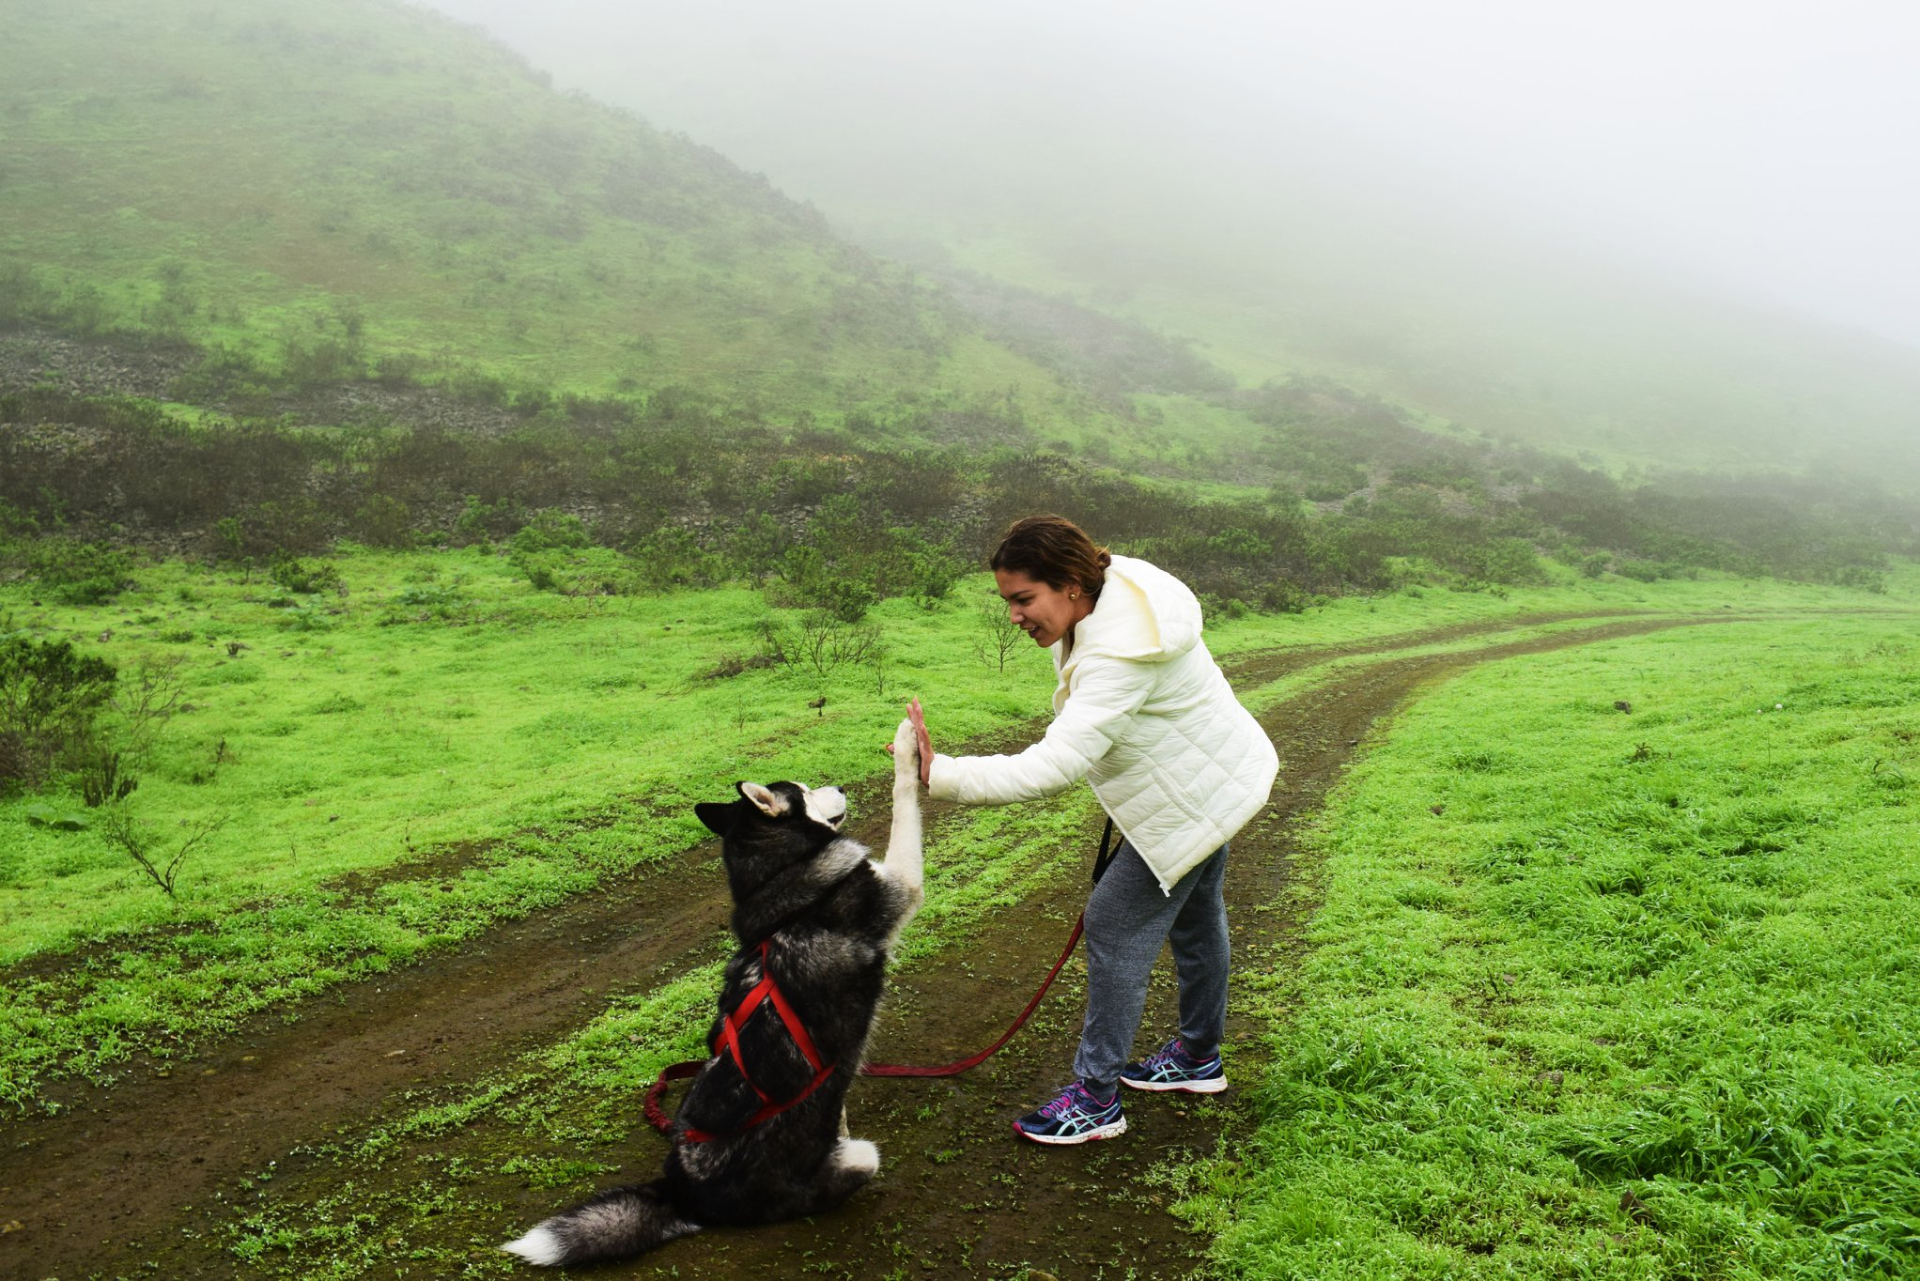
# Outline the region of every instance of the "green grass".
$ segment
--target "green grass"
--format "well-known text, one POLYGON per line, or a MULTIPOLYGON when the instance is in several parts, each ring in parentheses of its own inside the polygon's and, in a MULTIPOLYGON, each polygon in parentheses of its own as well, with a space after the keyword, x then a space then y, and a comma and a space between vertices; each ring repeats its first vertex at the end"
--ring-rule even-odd
MULTIPOLYGON (((184 865, 174 898, 161 893, 99 830, 60 831, 28 821, 35 805, 91 817, 74 794, 0 802, 0 965, 84 949, 91 962, 11 984, 1 1008, 0 1098, 28 1107, 41 1080, 77 1072, 100 1077, 134 1048, 167 1055, 252 1013, 421 956, 690 845, 705 835, 689 809, 741 777, 864 778, 880 771, 884 744, 909 694, 926 696, 938 746, 956 744, 1042 714, 1052 679, 1045 655, 1023 645, 1004 674, 975 652, 986 577, 970 578, 939 611, 886 601, 872 615, 887 640, 885 663, 815 677, 774 667, 713 679, 726 659, 751 659, 768 609, 758 592, 738 588, 651 596, 572 598, 534 591, 502 555, 471 549, 398 555, 353 550, 337 558, 346 590, 296 603, 272 585, 173 561, 141 568, 141 587, 104 607, 35 606, 22 585, 0 586, 0 606, 34 636, 69 639, 133 672, 144 657, 176 660, 186 702, 149 754, 131 765, 141 784, 125 805, 163 851, 216 818, 225 823, 184 865)), ((1334 642, 1545 609, 1859 608, 1906 600, 1912 585, 1899 577, 1888 597, 1768 583, 1583 581, 1508 595, 1424 590, 1333 602, 1300 615, 1240 618, 1209 629, 1215 653, 1334 642)), ((1256 704, 1282 692, 1244 691, 1256 704)))
MULTIPOLYGON (((876 773, 909 689, 962 683, 959 673, 976 666, 969 607, 931 615, 898 601, 874 611, 890 638, 885 664, 816 678, 775 668, 710 679, 725 658, 752 658, 766 608, 757 592, 740 590, 587 600, 535 593, 500 556, 466 553, 343 556, 347 593, 296 609, 273 609, 274 589, 174 564, 142 570, 144 589, 96 610, 16 610, 15 621, 42 635, 74 635, 129 669, 142 654, 178 655, 190 710, 174 718, 151 757, 134 765, 141 786, 126 804, 166 849, 175 832, 224 816, 227 825, 184 866, 176 898, 164 896, 101 833, 30 825, 31 797, 0 803, 0 963, 88 944, 117 962, 11 988, 5 1006, 10 1048, 3 1092, 17 1104, 62 1057, 89 1071, 122 1055, 132 1039, 164 1051, 174 1037, 227 1024, 247 1012, 411 957, 690 845, 705 834, 690 810, 743 776, 854 779, 876 773), (418 868, 361 893, 350 878, 412 863, 418 868)), ((1042 653, 1021 651, 993 690, 939 709, 935 723, 957 741, 1043 708, 1051 677, 1042 653)))
POLYGON ((1207 1170, 1188 1209, 1219 1234, 1217 1260, 1228 1275, 1282 1278, 1495 1276, 1764 1278, 1910 1274, 1920 1267, 1920 1118, 1914 1064, 1920 1045, 1920 932, 1912 805, 1920 799, 1920 652, 1905 621, 1826 617, 1695 628, 1496 664, 1456 679, 1414 706, 1360 765, 1317 827, 1319 906, 1302 968, 1242 984, 1243 998, 1273 1017, 1254 1140, 1207 1170))

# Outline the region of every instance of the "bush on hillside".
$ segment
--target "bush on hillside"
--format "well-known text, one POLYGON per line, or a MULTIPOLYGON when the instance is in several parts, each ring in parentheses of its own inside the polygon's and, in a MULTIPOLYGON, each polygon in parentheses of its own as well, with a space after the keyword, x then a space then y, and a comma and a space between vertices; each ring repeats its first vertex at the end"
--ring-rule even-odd
POLYGON ((650 533, 633 546, 631 553, 634 566, 642 584, 654 591, 683 587, 704 587, 717 585, 728 577, 724 558, 708 549, 687 529, 677 526, 665 526, 650 533))
POLYGON ((99 752, 96 718, 112 694, 118 671, 104 660, 78 653, 68 641, 37 642, 21 635, 0 642, 0 792, 39 789, 61 767, 78 765, 85 756, 99 752))
POLYGON ((511 548, 518 553, 537 553, 556 549, 579 548, 588 546, 591 540, 584 524, 579 517, 563 511, 547 509, 536 513, 511 539, 511 548))
POLYGON ((269 570, 270 579, 288 592, 303 594, 315 594, 323 591, 338 590, 344 585, 338 567, 327 561, 307 562, 291 557, 282 556, 275 559, 269 570))
POLYGON ((106 602, 134 584, 132 561, 125 552, 102 543, 80 542, 60 537, 38 539, 26 544, 26 557, 32 577, 56 600, 71 605, 96 605, 106 602))

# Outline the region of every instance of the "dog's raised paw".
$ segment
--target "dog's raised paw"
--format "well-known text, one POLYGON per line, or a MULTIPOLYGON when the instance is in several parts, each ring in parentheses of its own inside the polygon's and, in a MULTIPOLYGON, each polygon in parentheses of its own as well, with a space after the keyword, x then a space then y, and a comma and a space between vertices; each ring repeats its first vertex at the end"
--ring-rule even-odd
POLYGON ((918 742, 911 720, 903 719, 896 732, 893 749, 896 773, 900 777, 917 776, 919 771, 918 742))

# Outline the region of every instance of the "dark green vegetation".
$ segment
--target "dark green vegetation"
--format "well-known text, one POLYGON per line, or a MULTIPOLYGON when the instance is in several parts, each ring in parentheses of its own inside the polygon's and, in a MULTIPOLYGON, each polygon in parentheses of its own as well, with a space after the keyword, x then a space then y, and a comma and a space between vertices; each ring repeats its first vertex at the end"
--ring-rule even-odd
POLYGON ((1914 1062, 1920 1042, 1920 951, 1912 812, 1920 769, 1916 652, 1905 624, 1829 619, 1684 631, 1484 668, 1425 698, 1361 766, 1322 822, 1312 952, 1299 972, 1270 975, 1258 999, 1275 1016, 1258 1141, 1215 1175, 1196 1207, 1221 1235, 1219 1254, 1230 1275, 1291 1278, 1488 1276, 1758 1278, 1910 1275, 1920 1267, 1920 1129, 1914 1062))
POLYGON ((44 386, 0 396, 0 508, 15 533, 4 555, 51 591, 100 599, 124 576, 124 559, 75 538, 127 537, 244 565, 322 553, 340 537, 385 547, 507 542, 533 584, 579 596, 776 579, 792 599, 855 621, 879 597, 940 598, 1012 517, 1036 510, 1059 510, 1182 575, 1216 605, 1295 610, 1314 595, 1386 588, 1411 577, 1483 585, 1542 581, 1541 552, 1588 576, 1612 571, 1647 581, 1711 569, 1867 586, 1878 583, 1885 552, 1914 546, 1913 525, 1898 506, 1850 504, 1822 488, 1705 483, 1628 489, 1599 474, 1537 456, 1442 440, 1413 430, 1389 410, 1306 387, 1267 390, 1247 398, 1246 412, 1266 433, 1250 464, 1299 481, 1319 507, 1282 485, 1259 497, 1205 498, 1047 452, 950 448, 890 452, 846 432, 786 431, 698 396, 661 393, 638 401, 567 398, 532 411, 494 411, 487 430, 461 432, 384 420, 329 430, 212 416, 195 425, 144 401, 86 397, 44 386))
MULTIPOLYGON (((0 791, 36 789, 45 784, 58 765, 80 765, 89 754, 98 751, 95 719, 110 695, 118 673, 112 665, 97 657, 79 655, 68 641, 36 641, 22 634, 0 641, 0 791)), ((89 793, 88 804, 98 806, 101 798, 89 793)))

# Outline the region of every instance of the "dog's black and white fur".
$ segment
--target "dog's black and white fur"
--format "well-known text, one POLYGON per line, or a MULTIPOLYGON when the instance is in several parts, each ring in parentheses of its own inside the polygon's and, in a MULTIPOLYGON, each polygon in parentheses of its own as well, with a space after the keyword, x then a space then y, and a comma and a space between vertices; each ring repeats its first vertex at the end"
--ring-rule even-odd
MULTIPOLYGON (((844 1137, 844 1102, 876 1017, 892 943, 922 903, 922 836, 916 744, 911 725, 903 720, 895 739, 892 826, 884 864, 869 861, 867 848, 838 834, 847 805, 841 789, 740 783, 737 801, 695 806, 699 818, 723 838, 723 856, 734 902, 732 928, 739 945, 727 967, 713 1032, 761 980, 761 942, 770 940, 765 962, 832 1074, 799 1104, 744 1129, 763 1103, 729 1054, 717 1054, 697 1074, 675 1117, 663 1177, 650 1183, 616 1188, 543 1222, 504 1249, 539 1265, 573 1265, 629 1257, 706 1226, 762 1224, 833 1209, 873 1176, 880 1160, 873 1143, 844 1137), (689 1142, 689 1129, 715 1137, 689 1142)), ((740 1028, 742 1052, 755 1085, 777 1100, 804 1092, 816 1075, 770 1005, 762 1005, 740 1028)))

